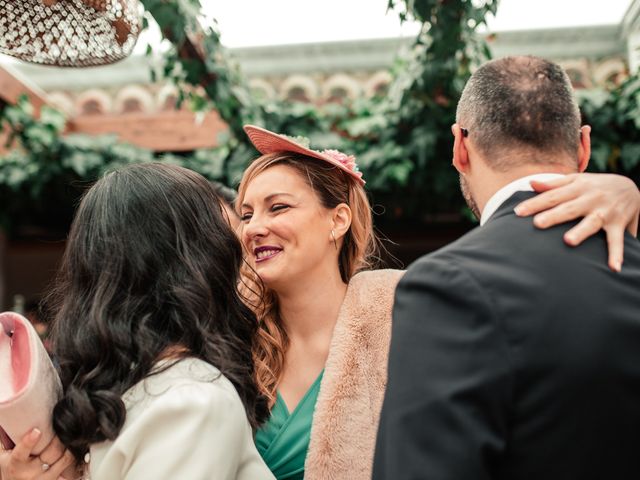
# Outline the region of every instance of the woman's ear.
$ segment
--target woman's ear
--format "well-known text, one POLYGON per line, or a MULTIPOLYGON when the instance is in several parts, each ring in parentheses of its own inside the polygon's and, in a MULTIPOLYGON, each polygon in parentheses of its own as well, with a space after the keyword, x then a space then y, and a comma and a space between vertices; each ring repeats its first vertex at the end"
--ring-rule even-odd
MULTIPOLYGON (((342 203, 333 208, 332 223, 332 232, 336 239, 339 239, 343 237, 349 229, 352 221, 352 213, 350 208, 346 203, 342 203)), ((333 241, 332 237, 330 241, 333 241)))

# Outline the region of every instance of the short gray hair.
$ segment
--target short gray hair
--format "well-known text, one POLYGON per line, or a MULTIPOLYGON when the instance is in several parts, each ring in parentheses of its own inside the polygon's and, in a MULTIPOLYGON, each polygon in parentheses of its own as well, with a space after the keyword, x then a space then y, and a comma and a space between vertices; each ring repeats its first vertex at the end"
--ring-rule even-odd
POLYGON ((547 163, 558 160, 558 155, 572 159, 577 158, 581 117, 568 76, 559 65, 538 57, 527 56, 501 58, 484 64, 471 76, 464 89, 457 107, 456 120, 461 127, 467 129, 470 136, 482 155, 493 168, 504 171, 515 165, 514 153, 520 163, 547 163))

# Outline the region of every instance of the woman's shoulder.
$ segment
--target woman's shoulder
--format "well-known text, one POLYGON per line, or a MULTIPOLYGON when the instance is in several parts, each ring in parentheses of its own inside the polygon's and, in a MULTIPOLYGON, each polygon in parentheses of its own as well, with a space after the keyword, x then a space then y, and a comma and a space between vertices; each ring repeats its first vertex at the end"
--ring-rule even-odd
POLYGON ((131 414, 157 405, 187 405, 191 408, 210 408, 212 403, 236 404, 241 405, 241 401, 235 389, 229 380, 214 366, 202 360, 190 357, 174 361, 162 361, 157 364, 152 374, 134 386, 123 395, 123 400, 131 414))
POLYGON ((378 269, 376 270, 372 270, 362 271, 354 275, 349 282, 349 288, 352 289, 356 288, 369 290, 388 291, 393 292, 398 282, 405 272, 404 270, 390 269, 378 269))
POLYGON ((155 365, 151 375, 147 377, 147 381, 158 383, 168 382, 172 382, 176 380, 182 380, 188 382, 201 382, 214 377, 221 377, 222 375, 219 369, 213 365, 201 359, 193 357, 186 357, 179 359, 172 359, 162 360, 155 365))
MULTIPOLYGON (((179 478, 169 472, 184 471, 184 478, 204 478, 213 471, 237 470, 239 464, 252 455, 260 465, 259 458, 252 441, 251 430, 242 402, 231 382, 216 368, 200 360, 189 358, 174 362, 161 362, 154 373, 128 391, 123 398, 127 407, 127 415, 124 426, 115 440, 93 445, 91 452, 91 473, 100 479, 116 478, 111 472, 119 473, 128 469, 128 478, 179 478)), ((265 475, 253 478, 272 478, 265 475)))
POLYGON ((242 431, 250 428, 242 402, 232 383, 215 367, 201 360, 190 358, 174 362, 161 362, 155 372, 126 392, 123 398, 127 411, 126 419, 119 440, 120 444, 126 445, 129 439, 135 440, 147 436, 149 432, 157 430, 157 422, 175 424, 175 428, 195 422, 195 429, 204 432, 220 431, 222 425, 226 428, 236 428, 242 431))
POLYGON ((379 270, 363 271, 358 273, 351 278, 343 304, 340 315, 348 324, 367 325, 372 326, 377 323, 385 327, 391 320, 391 310, 396 286, 405 271, 388 269, 379 270))

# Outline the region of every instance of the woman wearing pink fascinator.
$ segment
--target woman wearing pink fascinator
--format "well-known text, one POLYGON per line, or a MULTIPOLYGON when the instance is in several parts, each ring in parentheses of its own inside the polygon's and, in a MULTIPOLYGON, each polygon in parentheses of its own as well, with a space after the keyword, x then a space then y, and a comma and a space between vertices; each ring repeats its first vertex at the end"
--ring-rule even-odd
MULTIPOLYGON (((276 478, 322 480, 331 478, 370 479, 378 420, 387 378, 387 357, 390 338, 391 312, 395 287, 403 273, 399 270, 375 270, 377 250, 370 205, 364 188, 365 182, 353 156, 333 150, 314 151, 301 139, 279 134, 248 124, 244 129, 260 155, 245 171, 239 187, 237 209, 241 219, 240 235, 251 270, 245 271, 245 278, 253 280, 260 295, 251 301, 259 321, 258 339, 253 348, 258 386, 269 401, 271 417, 258 431, 255 438, 258 450, 276 478)), ((579 191, 592 183, 608 193, 617 192, 626 179, 597 176, 576 180, 579 191)), ((541 195, 546 207, 553 206, 576 184, 556 190, 555 196, 541 195)), ((610 202, 622 201, 640 203, 628 190, 610 202)), ((562 212, 554 212, 550 223, 567 221, 562 212)), ((587 202, 591 210, 604 205, 587 202)), ((533 204, 532 212, 541 207, 533 204)))

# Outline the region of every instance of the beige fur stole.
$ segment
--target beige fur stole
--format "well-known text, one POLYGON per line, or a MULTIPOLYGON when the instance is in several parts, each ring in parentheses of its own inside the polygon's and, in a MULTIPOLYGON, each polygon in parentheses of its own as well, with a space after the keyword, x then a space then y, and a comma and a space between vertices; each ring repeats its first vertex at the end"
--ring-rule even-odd
POLYGON ((379 417, 387 380, 387 363, 391 329, 391 317, 395 288, 404 271, 396 270, 376 270, 358 273, 351 280, 337 320, 314 414, 309 451, 305 463, 305 480, 335 480, 339 479, 358 480, 370 479, 379 417))

